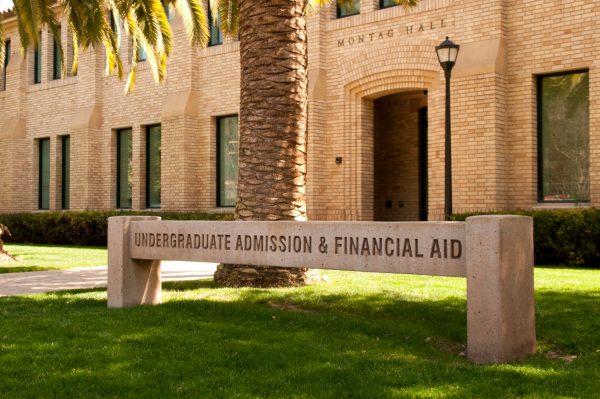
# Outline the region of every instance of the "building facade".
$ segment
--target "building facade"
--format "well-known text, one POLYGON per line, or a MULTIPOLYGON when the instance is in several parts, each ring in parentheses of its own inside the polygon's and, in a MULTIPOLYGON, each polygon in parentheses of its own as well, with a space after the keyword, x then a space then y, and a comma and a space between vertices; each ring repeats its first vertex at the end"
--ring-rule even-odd
MULTIPOLYGON (((442 220, 444 211, 444 135, 445 79, 434 49, 447 35, 461 47, 452 78, 452 127, 454 212, 542 208, 600 206, 600 26, 600 3, 590 0, 424 0, 409 13, 386 0, 363 0, 346 9, 328 7, 309 17, 309 124, 307 185, 308 217, 315 220, 442 220)), ((102 209, 160 209, 172 211, 228 211, 235 201, 237 161, 237 116, 239 109, 239 43, 212 30, 211 45, 203 49, 189 48, 181 21, 174 15, 172 25, 176 39, 165 85, 155 87, 147 64, 140 62, 135 92, 125 97, 123 82, 104 73, 104 53, 100 50, 81 53, 78 75, 62 78, 57 70, 53 38, 42 31, 42 46, 23 57, 18 53, 19 40, 13 20, 6 20, 10 57, 0 83, 0 212, 102 209)), ((66 29, 62 30, 64 48, 72 52, 66 29)), ((130 44, 123 40, 122 48, 125 55, 130 44)))

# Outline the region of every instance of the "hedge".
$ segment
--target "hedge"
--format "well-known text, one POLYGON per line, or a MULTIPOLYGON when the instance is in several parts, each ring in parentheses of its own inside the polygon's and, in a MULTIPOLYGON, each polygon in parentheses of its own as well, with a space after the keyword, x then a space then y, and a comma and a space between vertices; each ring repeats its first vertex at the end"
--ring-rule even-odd
MULTIPOLYGON (((504 212, 495 212, 503 214, 512 214, 532 216, 534 224, 534 241, 535 265, 560 265, 576 267, 587 267, 600 268, 600 208, 587 208, 585 209, 553 210, 524 210, 504 212)), ((480 215, 484 213, 453 214, 452 220, 462 221, 471 216, 480 215)))
POLYGON ((105 247, 107 242, 107 219, 112 216, 147 215, 160 216, 165 220, 233 220, 233 213, 210 213, 188 212, 184 213, 166 212, 120 211, 85 211, 81 212, 51 212, 29 213, 0 214, 0 223, 6 225, 12 233, 12 237, 3 237, 4 242, 36 244, 93 246, 105 247))

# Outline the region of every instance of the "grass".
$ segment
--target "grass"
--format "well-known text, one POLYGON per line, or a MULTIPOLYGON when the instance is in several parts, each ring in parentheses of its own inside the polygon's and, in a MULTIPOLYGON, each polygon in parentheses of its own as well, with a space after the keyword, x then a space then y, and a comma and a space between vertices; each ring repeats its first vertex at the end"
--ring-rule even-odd
POLYGON ((35 245, 5 244, 5 250, 16 258, 17 262, 13 263, 0 263, 0 273, 39 271, 43 270, 64 269, 77 267, 98 266, 107 265, 107 253, 106 248, 63 246, 35 245))
POLYGON ((346 272, 326 272, 333 284, 291 289, 218 289, 209 281, 164 284, 162 306, 107 310, 105 290, 91 290, 20 297, 0 298, 0 398, 92 398, 169 397, 238 398, 595 398, 600 391, 600 271, 540 268, 536 270, 536 294, 538 353, 524 361, 505 365, 476 366, 462 356, 466 342, 465 279, 365 274, 346 272))

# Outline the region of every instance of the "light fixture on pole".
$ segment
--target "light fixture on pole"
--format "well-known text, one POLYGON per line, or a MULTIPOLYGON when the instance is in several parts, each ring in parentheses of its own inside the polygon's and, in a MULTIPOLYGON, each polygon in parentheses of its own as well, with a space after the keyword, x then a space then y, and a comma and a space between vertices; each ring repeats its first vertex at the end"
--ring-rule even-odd
POLYGON ((451 162, 451 132, 450 99, 450 84, 451 72, 456 62, 460 46, 454 43, 447 37, 440 45, 435 47, 440 64, 445 72, 446 84, 446 100, 445 123, 445 220, 449 220, 452 213, 452 178, 451 173, 452 169, 451 162))

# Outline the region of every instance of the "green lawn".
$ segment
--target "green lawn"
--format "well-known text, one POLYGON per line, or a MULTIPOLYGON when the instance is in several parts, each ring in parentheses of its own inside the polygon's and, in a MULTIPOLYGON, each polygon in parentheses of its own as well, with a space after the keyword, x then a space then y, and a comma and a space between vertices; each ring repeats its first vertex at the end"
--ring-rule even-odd
POLYGON ((34 271, 71 268, 76 267, 99 266, 107 264, 107 253, 106 248, 62 246, 34 245, 6 244, 4 249, 17 259, 17 263, 0 263, 0 273, 34 271))
POLYGON ((218 289, 209 281, 165 284, 163 306, 107 310, 105 290, 93 290, 22 297, 0 298, 0 398, 123 398, 132 397, 151 398, 180 397, 203 398, 558 398, 597 398, 600 394, 600 270, 536 269, 536 293, 538 353, 525 361, 506 365, 476 366, 462 356, 466 342, 465 279, 365 274, 346 272, 326 272, 333 283, 296 289, 218 289))

